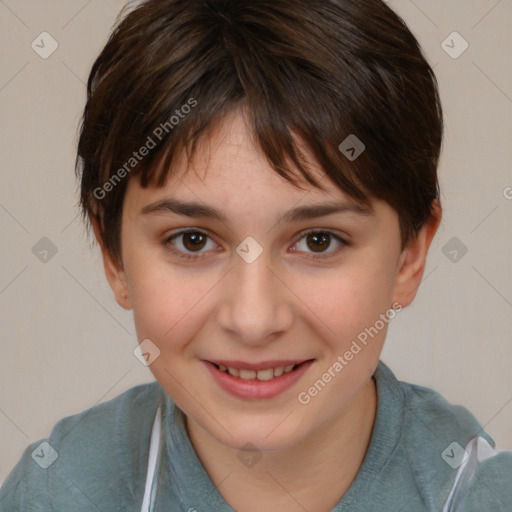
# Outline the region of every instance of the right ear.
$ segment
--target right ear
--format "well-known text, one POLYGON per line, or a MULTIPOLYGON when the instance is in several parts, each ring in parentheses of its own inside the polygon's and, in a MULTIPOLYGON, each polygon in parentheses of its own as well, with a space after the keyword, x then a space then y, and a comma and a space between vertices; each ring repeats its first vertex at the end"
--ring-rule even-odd
POLYGON ((91 217, 91 223, 94 230, 96 240, 101 249, 105 274, 116 300, 119 305, 125 309, 130 310, 132 309, 124 269, 115 262, 110 253, 105 246, 103 239, 100 232, 98 217, 91 217))

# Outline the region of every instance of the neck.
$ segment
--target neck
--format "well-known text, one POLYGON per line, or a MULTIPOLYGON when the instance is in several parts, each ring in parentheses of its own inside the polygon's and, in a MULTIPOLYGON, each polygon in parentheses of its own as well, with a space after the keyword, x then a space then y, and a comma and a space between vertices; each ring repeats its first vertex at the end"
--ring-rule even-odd
POLYGON ((194 449, 210 477, 227 503, 238 512, 280 511, 301 512, 308 510, 329 512, 342 497, 357 475, 365 456, 370 441, 377 408, 377 394, 374 380, 370 379, 341 415, 313 432, 309 436, 285 451, 265 452, 256 465, 247 469, 240 464, 236 456, 238 451, 221 443, 195 422, 186 417, 187 431, 194 449))

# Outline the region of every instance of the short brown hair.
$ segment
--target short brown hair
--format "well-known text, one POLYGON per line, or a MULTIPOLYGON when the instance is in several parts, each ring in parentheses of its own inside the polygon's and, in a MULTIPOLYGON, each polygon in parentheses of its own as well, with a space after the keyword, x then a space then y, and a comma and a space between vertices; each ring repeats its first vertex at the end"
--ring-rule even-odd
POLYGON ((199 140, 204 137, 233 109, 243 107, 250 115, 253 136, 275 171, 292 183, 297 183, 288 164, 292 162, 309 184, 322 188, 308 171, 307 161, 296 144, 297 136, 311 151, 325 172, 340 189, 359 202, 369 204, 371 196, 384 200, 398 212, 403 248, 432 215, 433 202, 440 199, 437 170, 443 135, 443 117, 436 78, 418 43, 402 19, 381 0, 147 0, 130 10, 130 3, 121 11, 108 41, 92 67, 87 86, 87 100, 81 122, 75 171, 81 180, 80 205, 84 220, 98 219, 101 241, 116 261, 121 262, 120 228, 123 200, 128 179, 138 175, 142 188, 153 182, 161 187, 173 170, 173 163, 184 149, 190 162, 199 140), (338 147, 349 135, 356 136, 366 146, 362 154, 352 162, 338 147), (145 145, 144 158, 133 152, 145 145))

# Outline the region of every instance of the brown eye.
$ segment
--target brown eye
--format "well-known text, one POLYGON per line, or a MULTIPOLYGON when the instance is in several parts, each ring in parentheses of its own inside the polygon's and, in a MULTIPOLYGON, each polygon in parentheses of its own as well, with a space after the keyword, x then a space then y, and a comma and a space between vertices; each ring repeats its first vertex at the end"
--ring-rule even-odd
POLYGON ((216 245, 206 233, 199 231, 194 231, 181 231, 170 236, 164 241, 164 245, 172 252, 178 255, 179 257, 191 259, 202 257, 204 253, 209 251, 203 251, 210 241, 211 246, 207 249, 215 249, 216 245))
POLYGON ((339 236, 329 231, 310 230, 302 233, 302 236, 294 246, 294 252, 305 252, 311 255, 311 258, 323 258, 328 257, 337 253, 345 246, 350 245, 339 236), (332 246, 333 240, 337 245, 333 249, 329 250, 332 246), (305 239, 305 244, 301 241, 305 239))
POLYGON ((199 250, 203 248, 205 244, 207 237, 203 234, 199 232, 188 232, 183 234, 183 244, 186 249, 192 251, 199 250))
POLYGON ((316 252, 317 251, 321 252, 329 247, 330 243, 330 235, 326 235, 325 233, 316 233, 307 235, 308 244, 307 244, 309 248, 316 252))

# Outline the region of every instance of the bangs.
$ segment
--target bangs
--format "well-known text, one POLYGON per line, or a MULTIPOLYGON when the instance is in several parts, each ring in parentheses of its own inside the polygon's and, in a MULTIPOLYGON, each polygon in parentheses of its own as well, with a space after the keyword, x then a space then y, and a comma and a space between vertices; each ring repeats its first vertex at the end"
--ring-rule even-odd
POLYGON ((114 252, 119 249, 120 216, 127 180, 137 177, 142 187, 161 186, 176 172, 178 158, 186 154, 187 170, 199 146, 215 134, 222 120, 237 110, 242 112, 255 147, 260 149, 275 172, 298 187, 301 180, 326 192, 312 172, 323 173, 336 187, 361 204, 369 206, 372 197, 385 200, 398 212, 403 243, 428 220, 433 200, 440 198, 436 169, 442 140, 443 120, 436 79, 417 42, 404 23, 384 2, 373 0, 322 0, 315 2, 300 0, 261 0, 257 2, 235 2, 228 0, 146 0, 120 20, 90 73, 75 167, 81 180, 81 205, 84 218, 99 217, 106 245, 114 252), (363 149, 352 159, 340 149, 347 140, 357 140, 363 149))

